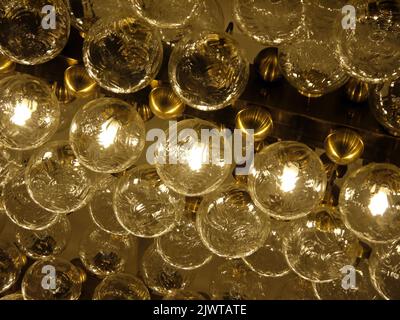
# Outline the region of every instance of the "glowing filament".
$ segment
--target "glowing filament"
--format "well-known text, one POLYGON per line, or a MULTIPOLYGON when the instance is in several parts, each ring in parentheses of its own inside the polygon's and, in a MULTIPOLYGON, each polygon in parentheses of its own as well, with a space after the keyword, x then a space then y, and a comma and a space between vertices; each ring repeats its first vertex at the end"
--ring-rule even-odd
POLYGON ((378 193, 371 197, 370 203, 368 207, 370 211, 373 216, 383 216, 389 207, 389 205, 388 196, 386 190, 383 188, 381 188, 378 193))
POLYGON ((282 176, 280 177, 281 183, 281 190, 284 192, 289 192, 293 191, 296 187, 297 182, 299 178, 298 176, 299 172, 299 170, 296 165, 290 164, 284 167, 282 176))
POLYGON ((187 163, 193 171, 199 171, 202 167, 205 162, 206 164, 207 153, 207 149, 204 144, 199 143, 195 143, 187 152, 186 161, 187 163))
POLYGON ((110 119, 103 124, 102 124, 101 128, 101 132, 98 137, 99 144, 101 144, 104 148, 108 148, 115 143, 119 128, 119 123, 113 120, 114 119, 110 119))
POLYGON ((37 102, 35 101, 30 101, 26 99, 23 99, 23 100, 17 103, 14 110, 14 113, 10 120, 16 125, 21 126, 25 126, 26 122, 32 117, 32 113, 36 111, 37 107, 37 102))

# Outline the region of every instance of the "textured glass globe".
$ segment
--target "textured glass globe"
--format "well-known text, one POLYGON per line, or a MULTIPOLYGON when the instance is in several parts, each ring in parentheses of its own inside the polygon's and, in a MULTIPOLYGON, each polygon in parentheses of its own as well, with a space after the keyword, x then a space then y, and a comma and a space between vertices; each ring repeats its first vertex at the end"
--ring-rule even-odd
MULTIPOLYGON (((3 230, 7 222, 7 216, 5 212, 3 203, 3 199, 1 199, 0 200, 1 204, 0 205, 0 235, 3 230)), ((3 198, 3 196, 1 197, 3 198)))
POLYGON ((291 269, 304 279, 314 282, 327 282, 343 277, 341 269, 346 266, 352 266, 356 261, 360 250, 359 243, 355 235, 349 230, 344 225, 338 217, 338 212, 331 208, 322 206, 306 217, 293 222, 292 226, 285 236, 284 243, 284 252, 288 263, 291 269))
POLYGON ((50 212, 42 208, 33 201, 29 195, 23 174, 21 174, 4 186, 3 197, 3 204, 7 215, 11 221, 20 227, 29 230, 44 230, 57 222, 58 216, 56 213, 50 212))
POLYGON ((248 182, 249 188, 252 198, 257 206, 271 216, 277 219, 284 220, 296 219, 305 216, 318 206, 323 198, 326 189, 327 177, 322 162, 315 153, 305 145, 295 142, 279 142, 264 148, 260 153, 256 154, 254 162, 250 171, 248 182))
POLYGON ((185 290, 177 290, 173 292, 164 296, 163 299, 164 300, 206 300, 205 296, 202 294, 197 292, 185 290))
POLYGON ((76 300, 80 297, 83 279, 83 276, 79 269, 69 262, 59 258, 50 258, 48 259, 40 260, 36 262, 28 269, 23 278, 22 285, 22 293, 24 297, 24 300, 76 300), (55 277, 53 277, 51 272, 55 271, 55 277))
POLYGON ((212 192, 222 185, 232 171, 232 162, 225 158, 225 154, 231 155, 230 146, 225 146, 224 141, 224 136, 217 126, 209 122, 198 119, 181 121, 175 126, 166 131, 166 141, 158 141, 156 148, 155 159, 157 171, 163 182, 170 188, 178 193, 188 196, 199 196, 212 192), (209 132, 209 137, 203 134, 209 132))
POLYGON ((178 290, 182 290, 188 287, 193 282, 194 276, 193 272, 186 270, 176 268, 165 262, 158 253, 154 245, 152 245, 147 249, 142 258, 141 269, 141 274, 147 287, 151 288, 156 293, 164 296, 178 290))
POLYGON ((58 56, 64 48, 68 41, 70 29, 70 22, 69 11, 63 0, 0 0, 0 25, 2 31, 0 35, 0 52, 12 60, 21 64, 34 65, 46 62, 58 56))
POLYGON ((150 295, 148 290, 142 281, 138 278, 132 275, 119 273, 112 275, 106 277, 96 288, 93 296, 93 300, 150 300, 150 295))
POLYGON ((234 17, 240 28, 245 34, 264 45, 275 46, 285 42, 289 41, 298 34, 303 18, 303 7, 302 0, 282 0, 278 1, 274 0, 234 0, 234 17))
POLYGON ((58 129, 60 118, 60 108, 56 97, 48 85, 38 78, 23 74, 17 74, 0 80, 0 143, 7 148, 19 150, 25 150, 37 148, 49 140, 58 129))
POLYGON ((161 181, 154 167, 148 165, 144 165, 131 170, 119 180, 115 191, 113 203, 115 213, 120 224, 128 231, 136 236, 146 238, 153 238, 158 237, 172 230, 177 219, 182 213, 184 209, 184 198, 171 190, 161 181))
POLYGON ((19 251, 15 245, 9 242, 2 241, 1 239, 0 244, 0 294, 6 291, 14 285, 17 281, 19 277, 22 268, 25 263, 26 259, 19 251))
POLYGON ((212 111, 224 108, 233 103, 243 92, 246 87, 249 77, 249 63, 244 53, 235 40, 226 34, 215 32, 204 31, 192 33, 183 39, 182 39, 172 52, 169 63, 169 76, 174 92, 188 105, 194 108, 205 111, 212 111))
POLYGON ((268 216, 262 211, 255 206, 246 188, 237 184, 230 184, 205 197, 201 203, 196 218, 197 227, 201 238, 206 247, 219 256, 227 258, 240 258, 250 255, 259 249, 265 241, 270 231, 268 216))
POLYGON ((400 169, 394 165, 388 164, 372 164, 363 167, 349 175, 341 189, 339 201, 339 206, 345 222, 346 226, 360 238, 368 242, 379 243, 383 243, 393 241, 400 238, 400 212, 399 208, 400 194, 400 169))
POLYGON ((152 25, 161 28, 178 28, 186 25, 191 19, 197 15, 202 1, 200 0, 130 0, 137 14, 142 18, 152 25))
POLYGON ((367 82, 378 83, 393 80, 400 76, 400 0, 378 1, 364 1, 352 0, 347 3, 354 6, 356 10, 356 24, 355 29, 349 28, 343 28, 339 22, 338 24, 337 54, 344 69, 354 77, 367 82))
POLYGON ((158 252, 166 262, 178 268, 190 270, 199 268, 211 261, 212 257, 212 253, 204 245, 197 230, 194 217, 187 212, 180 218, 172 231, 156 239, 158 252))
POLYGON ((40 206, 49 211, 57 213, 67 213, 74 212, 85 206, 91 199, 96 190, 99 177, 81 165, 75 156, 70 145, 67 141, 54 141, 47 144, 33 154, 26 169, 25 178, 28 191, 33 200, 40 206))
POLYGON ((127 236, 120 236, 111 234, 98 229, 91 232, 88 232, 81 241, 79 249, 79 257, 86 269, 98 276, 103 277, 116 273, 124 272, 126 267, 127 261, 132 253, 133 251, 133 243, 131 238, 127 236))
POLYGON ((113 19, 108 19, 99 20, 90 30, 85 39, 83 51, 84 55, 83 59, 89 75, 104 89, 117 93, 132 93, 144 88, 155 78, 161 66, 163 54, 163 50, 160 36, 157 30, 152 28, 143 22, 133 18, 127 18, 113 19))
POLYGON ((112 173, 122 172, 132 166, 139 158, 145 145, 145 126, 142 119, 133 106, 121 100, 109 98, 102 98, 91 101, 78 111, 72 122, 70 132, 70 141, 72 148, 80 163, 95 172, 112 173))
POLYGON ((7 149, 3 147, 0 147, 0 187, 4 187, 11 179, 15 178, 22 169, 23 165, 22 155, 20 152, 7 149))
POLYGON ((0 300, 15 301, 24 300, 23 297, 24 296, 20 293, 13 293, 15 294, 11 294, 3 297, 1 298, 0 299, 0 300))
POLYGON ((64 216, 59 216, 57 221, 46 229, 38 231, 28 230, 21 228, 17 228, 15 236, 17 245, 21 251, 31 258, 36 259, 42 259, 61 254, 67 246, 71 235, 71 226, 68 218, 64 216))

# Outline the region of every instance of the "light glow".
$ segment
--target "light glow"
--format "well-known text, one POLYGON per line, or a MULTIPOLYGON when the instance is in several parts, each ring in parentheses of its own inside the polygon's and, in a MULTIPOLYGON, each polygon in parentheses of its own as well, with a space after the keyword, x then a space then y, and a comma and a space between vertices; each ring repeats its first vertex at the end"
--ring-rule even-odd
POLYGON ((296 187, 297 182, 299 178, 298 175, 299 174, 299 170, 297 166, 293 164, 289 164, 284 167, 282 176, 280 177, 281 183, 281 190, 284 192, 292 192, 296 187))
POLYGON ((387 190, 384 188, 380 188, 378 193, 377 193, 371 197, 370 203, 368 207, 370 211, 373 216, 383 216, 386 212, 389 207, 389 203, 387 190))
POLYGON ((118 132, 118 131, 120 127, 119 123, 113 119, 110 119, 103 123, 101 127, 101 132, 98 137, 99 144, 103 146, 104 148, 108 148, 115 143, 118 132))
POLYGON ((16 105, 14 111, 14 113, 10 120, 16 125, 21 126, 25 126, 27 121, 32 118, 32 114, 37 110, 38 105, 36 101, 31 101, 27 99, 22 99, 22 101, 19 101, 16 105))

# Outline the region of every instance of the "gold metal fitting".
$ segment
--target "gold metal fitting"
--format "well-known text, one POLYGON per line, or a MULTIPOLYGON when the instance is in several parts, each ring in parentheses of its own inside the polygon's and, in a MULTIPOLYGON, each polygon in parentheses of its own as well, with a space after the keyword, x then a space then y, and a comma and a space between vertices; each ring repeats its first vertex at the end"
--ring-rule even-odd
POLYGON ((154 117, 154 115, 149 106, 146 104, 135 103, 136 110, 139 114, 145 123, 146 122, 150 120, 154 117))
POLYGON ((54 82, 52 86, 52 89, 56 96, 59 102, 66 104, 72 102, 75 98, 65 86, 64 84, 61 84, 57 82, 54 82))
POLYGON ((186 212, 195 214, 197 211, 199 207, 202 200, 202 197, 186 197, 185 202, 185 208, 186 212))
POLYGON ((15 70, 16 64, 12 61, 10 60, 6 57, 0 54, 0 73, 4 74, 9 73, 15 70))
POLYGON ((96 82, 89 76, 84 66, 80 65, 72 65, 65 70, 64 77, 64 81, 66 88, 70 91, 73 96, 81 98, 87 97, 91 95, 95 90, 97 86, 96 82))
POLYGON ((236 124, 236 128, 241 130, 245 135, 249 134, 248 130, 254 130, 254 141, 258 142, 263 140, 270 134, 273 129, 273 123, 272 118, 269 112, 265 108, 255 106, 243 109, 237 114, 235 122, 236 124))
POLYGON ((150 108, 154 115, 163 120, 168 120, 177 118, 182 115, 185 109, 185 105, 175 94, 170 87, 161 86, 163 87, 156 87, 150 92, 149 99, 149 104, 150 108))
POLYGON ((369 84, 367 83, 354 78, 351 78, 348 82, 345 87, 347 96, 350 100, 357 103, 361 103, 366 101, 368 99, 369 95, 369 84))
POLYGON ((268 47, 270 48, 263 49, 257 56, 254 61, 256 68, 258 73, 264 81, 271 82, 275 81, 281 77, 281 73, 279 67, 278 53, 278 49, 273 47, 268 47))

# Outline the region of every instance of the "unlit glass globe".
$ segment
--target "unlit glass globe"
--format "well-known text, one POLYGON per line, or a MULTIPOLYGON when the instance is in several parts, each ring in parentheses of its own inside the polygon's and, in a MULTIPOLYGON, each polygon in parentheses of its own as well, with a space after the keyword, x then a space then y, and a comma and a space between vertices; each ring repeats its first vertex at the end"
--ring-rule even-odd
POLYGON ((93 300, 150 300, 150 295, 148 290, 142 281, 138 278, 132 275, 120 273, 108 276, 96 287, 93 297, 93 300))
POLYGON ((165 132, 166 136, 166 141, 159 141, 156 147, 155 158, 157 172, 164 183, 170 188, 178 193, 188 196, 197 196, 206 194, 212 192, 222 185, 232 171, 232 159, 225 158, 225 155, 231 155, 230 145, 224 145, 224 136, 217 126, 209 122, 198 119, 181 121, 175 126, 165 132), (202 132, 210 135, 202 140, 202 132))
POLYGON ((60 108, 56 97, 48 85, 38 78, 29 75, 21 74, 15 74, 0 81, 0 143, 6 148, 20 150, 25 150, 37 148, 49 140, 57 130, 60 122, 60 108))
POLYGON ((136 236, 146 238, 153 238, 158 237, 172 230, 177 219, 182 213, 184 209, 184 198, 171 190, 161 181, 154 167, 148 165, 144 165, 131 170, 119 180, 115 191, 113 203, 115 213, 120 224, 128 231, 136 236))
POLYGON ((23 1, 15 0, 3 0, 0 4, 0 23, 2 31, 0 35, 0 52, 12 60, 20 64, 35 65, 49 61, 59 55, 66 45, 69 37, 70 29, 70 18, 68 8, 63 0, 27 0, 23 1))
POLYGON ((17 281, 21 272, 23 266, 27 258, 22 255, 14 244, 2 240, 0 243, 0 294, 1 294, 11 288, 17 281))
POLYGON ((107 19, 99 20, 90 30, 85 39, 83 51, 84 55, 83 57, 85 65, 90 76, 104 89, 117 93, 132 93, 144 88, 155 78, 161 66, 163 54, 163 49, 160 36, 157 30, 151 27, 142 21, 132 18, 107 19))
POLYGON ((70 132, 70 143, 80 163, 95 172, 110 173, 122 172, 132 166, 139 158, 145 145, 145 126, 142 119, 133 106, 121 100, 109 98, 102 98, 91 101, 78 111, 72 122, 70 132))
POLYGON ((194 108, 205 111, 212 111, 224 108, 231 104, 240 97, 246 87, 249 77, 249 63, 244 53, 235 40, 226 34, 216 32, 203 31, 193 33, 182 39, 172 52, 169 63, 169 76, 174 92, 188 105, 194 108))
POLYGON ((16 239, 16 243, 20 250, 32 259, 42 259, 59 255, 64 251, 68 244, 71 234, 71 226, 68 218, 64 216, 59 216, 57 222, 56 222, 47 228, 39 231, 29 230, 18 228, 15 235, 16 239))
POLYGON ((349 175, 342 186, 339 201, 339 206, 345 222, 346 226, 360 238, 368 242, 381 243, 390 242, 400 238, 400 213, 399 209, 400 193, 400 169, 394 165, 388 164, 372 164, 363 167, 349 175))
POLYGON ((70 145, 67 141, 54 141, 47 144, 33 154, 27 166, 25 174, 25 179, 29 194, 36 203, 43 208, 49 211, 63 214, 77 211, 86 205, 92 198, 99 182, 99 177, 80 164, 78 160, 74 154, 70 145))
POLYGON ((322 163, 318 156, 309 148, 303 144, 295 142, 279 142, 264 148, 260 153, 256 154, 254 162, 250 171, 248 182, 249 188, 252 198, 257 206, 271 216, 277 219, 284 220, 290 220, 304 217, 317 207, 323 198, 326 189, 327 177, 322 163))
POLYGON ((35 262, 27 271, 24 276, 22 282, 22 293, 24 297, 24 300, 76 300, 80 297, 82 288, 83 276, 80 270, 71 263, 60 258, 50 258, 35 262), (55 277, 50 273, 55 272, 55 277))
POLYGON ((196 218, 197 227, 201 238, 207 248, 217 255, 226 258, 241 258, 250 255, 259 249, 265 241, 270 231, 268 216, 262 211, 255 206, 246 188, 237 184, 230 184, 205 197, 201 203, 196 218))
POLYGON ((306 217, 293 222, 291 228, 287 231, 284 241, 284 252, 288 263, 291 269, 301 277, 312 282, 327 282, 343 277, 341 269, 346 266, 350 266, 354 265, 359 254, 360 249, 358 240, 354 234, 346 228, 338 216, 338 212, 331 208, 322 206, 306 217))

